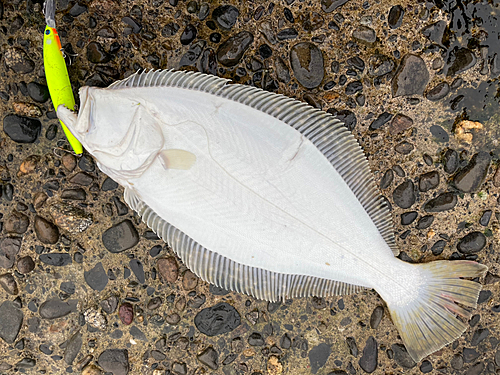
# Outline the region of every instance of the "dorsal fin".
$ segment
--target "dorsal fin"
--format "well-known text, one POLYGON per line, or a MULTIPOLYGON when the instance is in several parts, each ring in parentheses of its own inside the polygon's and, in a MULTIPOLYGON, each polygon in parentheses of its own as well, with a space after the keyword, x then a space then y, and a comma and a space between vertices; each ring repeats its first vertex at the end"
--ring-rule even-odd
POLYGON ((254 87, 237 84, 227 84, 229 80, 197 72, 163 70, 153 71, 142 73, 137 72, 126 79, 113 83, 107 89, 117 89, 147 87, 177 87, 205 92, 244 104, 270 115, 286 123, 301 133, 313 143, 339 173, 360 202, 395 255, 399 255, 394 236, 392 218, 388 208, 376 185, 367 160, 361 147, 355 138, 343 125, 340 121, 330 114, 292 98, 270 92, 254 87))

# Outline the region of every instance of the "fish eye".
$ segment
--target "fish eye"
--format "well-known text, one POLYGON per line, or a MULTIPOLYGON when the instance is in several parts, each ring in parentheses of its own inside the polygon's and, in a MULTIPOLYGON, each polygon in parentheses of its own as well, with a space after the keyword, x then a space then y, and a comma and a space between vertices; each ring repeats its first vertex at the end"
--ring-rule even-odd
POLYGON ((48 29, 45 31, 46 35, 50 35, 50 30, 48 29))

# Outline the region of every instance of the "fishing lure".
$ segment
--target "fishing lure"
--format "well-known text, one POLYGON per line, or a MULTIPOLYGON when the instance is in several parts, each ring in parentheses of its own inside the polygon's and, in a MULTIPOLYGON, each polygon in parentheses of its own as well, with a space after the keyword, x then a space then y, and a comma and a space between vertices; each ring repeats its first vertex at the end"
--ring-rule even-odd
POLYGON ((218 286, 270 301, 292 297, 341 295, 355 292, 365 288, 374 288, 386 303, 392 318, 411 357, 418 361, 459 337, 469 326, 456 316, 469 317, 471 312, 464 307, 475 308, 481 287, 479 283, 464 279, 483 275, 488 267, 471 261, 436 261, 424 264, 409 264, 398 259, 391 215, 379 192, 362 149, 352 134, 333 116, 299 101, 253 87, 229 83, 225 79, 193 72, 153 71, 135 75, 104 88, 83 87, 80 91, 81 108, 78 115, 62 106, 58 107, 58 115, 95 158, 100 169, 125 187, 124 199, 161 238, 166 241, 189 268, 202 279, 218 286))
MULTIPOLYGON (((46 80, 52 101, 57 113, 58 105, 63 105, 74 110, 75 102, 68 73, 62 50, 61 43, 55 25, 55 7, 54 0, 47 0, 44 6, 44 12, 47 26, 44 31, 43 50, 43 56, 46 80)), ((61 119, 60 121, 62 128, 71 146, 76 154, 81 154, 83 151, 82 145, 68 129, 61 119)))

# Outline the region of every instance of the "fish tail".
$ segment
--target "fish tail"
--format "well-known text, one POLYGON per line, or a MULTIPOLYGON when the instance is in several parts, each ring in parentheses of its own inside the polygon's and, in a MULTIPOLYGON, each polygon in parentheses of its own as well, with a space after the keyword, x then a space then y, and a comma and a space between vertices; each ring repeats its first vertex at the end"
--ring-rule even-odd
POLYGON ((469 319, 471 312, 463 307, 476 308, 479 295, 482 286, 478 283, 461 278, 472 278, 484 275, 488 267, 472 261, 435 261, 424 264, 416 264, 422 277, 422 281, 417 287, 416 297, 411 302, 394 306, 388 305, 392 319, 397 328, 409 354, 416 362, 452 342, 463 334, 469 325, 460 320, 457 316, 469 319))

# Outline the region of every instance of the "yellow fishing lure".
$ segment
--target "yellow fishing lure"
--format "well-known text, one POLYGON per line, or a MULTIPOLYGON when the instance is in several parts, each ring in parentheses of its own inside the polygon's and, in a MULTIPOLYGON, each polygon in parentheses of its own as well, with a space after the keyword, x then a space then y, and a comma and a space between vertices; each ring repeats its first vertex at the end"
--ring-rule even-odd
MULTIPOLYGON (((68 73, 62 50, 61 43, 57 32, 55 28, 55 9, 54 0, 47 0, 44 11, 47 25, 44 32, 43 49, 43 57, 47 84, 54 107, 57 111, 58 106, 62 104, 70 109, 74 109, 75 102, 68 73)), ((82 154, 83 150, 82 144, 76 139, 62 121, 60 121, 61 125, 68 140, 73 149, 76 154, 82 154)))

